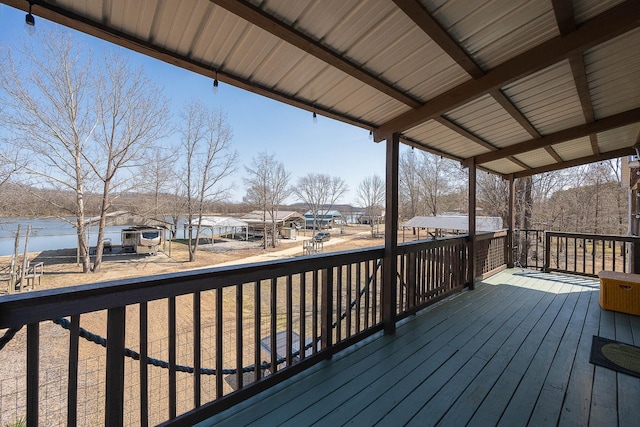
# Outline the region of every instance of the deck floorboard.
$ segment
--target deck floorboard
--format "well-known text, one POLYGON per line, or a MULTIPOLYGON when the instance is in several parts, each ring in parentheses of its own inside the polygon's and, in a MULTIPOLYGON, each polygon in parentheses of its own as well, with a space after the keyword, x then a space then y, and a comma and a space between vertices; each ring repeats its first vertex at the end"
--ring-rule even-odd
POLYGON ((475 291, 465 291, 402 322, 393 336, 376 335, 246 401, 203 422, 199 426, 278 425, 415 425, 419 426, 502 425, 595 425, 636 425, 640 415, 640 379, 590 364, 589 359, 592 337, 597 335, 640 346, 640 317, 602 310, 598 302, 598 280, 586 278, 513 269, 501 272, 478 285, 475 291))

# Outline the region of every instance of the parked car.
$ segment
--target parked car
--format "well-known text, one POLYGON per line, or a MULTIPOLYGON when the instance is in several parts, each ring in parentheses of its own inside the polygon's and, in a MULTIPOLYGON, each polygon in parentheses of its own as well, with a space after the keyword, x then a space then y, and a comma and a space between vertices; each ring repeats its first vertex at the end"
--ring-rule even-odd
POLYGON ((320 242, 324 242, 330 240, 330 233, 328 232, 318 232, 313 238, 314 241, 320 242))

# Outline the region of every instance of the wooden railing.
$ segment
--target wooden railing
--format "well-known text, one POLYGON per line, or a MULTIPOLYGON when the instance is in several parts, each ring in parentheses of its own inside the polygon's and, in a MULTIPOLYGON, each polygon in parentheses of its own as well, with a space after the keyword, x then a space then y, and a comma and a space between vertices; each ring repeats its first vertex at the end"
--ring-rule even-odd
POLYGON ((544 266, 545 254, 545 231, 533 229, 520 229, 514 231, 514 247, 513 251, 514 263, 517 267, 542 270, 544 266))
POLYGON ((399 248, 398 270, 397 309, 398 316, 402 318, 462 289, 467 285, 468 253, 468 235, 452 238, 445 238, 401 244, 399 248))
POLYGON ((505 268, 506 268, 508 246, 507 243, 507 230, 502 230, 495 232, 487 232, 478 234, 476 238, 475 256, 476 260, 476 270, 475 274, 476 280, 487 277, 505 268))
MULTIPOLYGON (((26 361, 25 390, 17 390, 26 397, 24 411, 29 425, 44 424, 155 424, 192 425, 281 381, 382 329, 383 298, 382 269, 383 247, 303 257, 295 259, 202 270, 6 296, 0 300, 0 334, 26 326, 14 339, 23 341, 26 361), (49 397, 40 394, 43 372, 52 367, 63 371, 59 404, 42 404, 49 397), (105 362, 97 385, 86 379, 78 366, 88 347, 92 356, 105 358, 105 362), (61 330, 47 320, 53 320, 69 330, 65 346, 42 331, 61 330), (99 410, 88 416, 77 408, 88 406, 83 399, 99 410), (93 325, 99 330, 85 331, 85 324, 93 325), (82 338, 104 345, 105 349, 86 342, 82 338), (46 413, 53 407, 59 408, 57 413, 46 413), (96 356, 96 347, 103 354, 96 356)), ((468 286, 468 235, 452 238, 403 244, 398 249, 397 299, 394 311, 399 319, 468 286)), ((504 257, 504 235, 496 233, 479 240, 478 244, 487 248, 480 256, 483 272, 494 270, 504 257)), ((24 416, 18 408, 14 419, 24 416)))
POLYGON ((545 271, 554 271, 591 276, 597 276, 599 272, 603 270, 627 272, 633 272, 633 265, 639 266, 638 260, 633 260, 634 246, 639 249, 640 238, 631 236, 602 235, 558 232, 545 232, 545 271))

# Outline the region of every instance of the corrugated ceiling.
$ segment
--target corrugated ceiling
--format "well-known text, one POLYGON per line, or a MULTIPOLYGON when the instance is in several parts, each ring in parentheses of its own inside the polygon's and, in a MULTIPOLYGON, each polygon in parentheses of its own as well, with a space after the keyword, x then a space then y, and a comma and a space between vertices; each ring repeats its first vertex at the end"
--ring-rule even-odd
MULTIPOLYGON (((640 141, 640 3, 636 0, 495 0, 470 2, 466 0, 197 0, 168 1, 152 0, 99 2, 84 0, 39 0, 32 13, 166 61, 274 99, 374 131, 377 139, 384 139, 396 132, 409 145, 463 161, 474 159, 479 168, 505 175, 525 175, 634 153, 631 147, 640 141)), ((0 0, 27 11, 27 0, 0 0)))

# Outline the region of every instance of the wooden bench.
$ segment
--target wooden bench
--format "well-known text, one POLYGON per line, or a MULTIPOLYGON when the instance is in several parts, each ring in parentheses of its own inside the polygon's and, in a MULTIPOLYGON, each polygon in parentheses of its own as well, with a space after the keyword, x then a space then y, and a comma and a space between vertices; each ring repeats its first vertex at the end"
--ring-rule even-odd
POLYGON ((627 273, 608 271, 602 271, 599 273, 600 283, 600 289, 599 300, 600 306, 604 309, 640 316, 640 274, 627 273))

